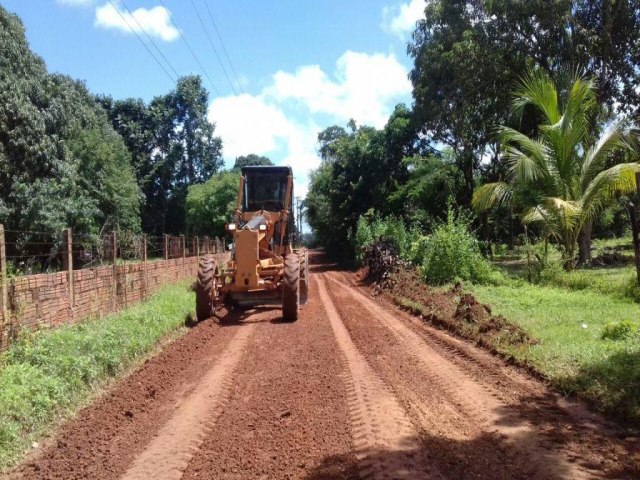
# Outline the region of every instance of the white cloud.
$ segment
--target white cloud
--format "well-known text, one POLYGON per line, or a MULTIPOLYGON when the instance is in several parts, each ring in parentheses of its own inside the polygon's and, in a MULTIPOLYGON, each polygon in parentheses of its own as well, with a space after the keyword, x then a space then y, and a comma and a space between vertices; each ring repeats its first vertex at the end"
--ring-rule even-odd
MULTIPOLYGON (((95 26, 107 29, 114 29, 130 33, 141 33, 143 29, 151 36, 170 42, 177 39, 180 34, 176 27, 171 23, 171 12, 163 6, 157 6, 149 9, 139 8, 130 13, 110 3, 105 4, 96 8, 95 26)), ((83 0, 69 0, 78 2, 83 0)))
POLYGON ((371 55, 348 51, 337 60, 335 79, 331 79, 318 65, 300 67, 294 74, 279 71, 275 74, 273 87, 267 93, 278 101, 293 100, 308 108, 311 113, 326 113, 343 122, 353 118, 360 124, 369 124, 379 128, 386 123, 389 113, 389 102, 411 93, 411 85, 407 77, 407 69, 392 55, 375 54, 371 55))
POLYGON ((56 0, 58 4, 70 6, 76 7, 74 6, 89 6, 93 4, 95 0, 56 0))
POLYGON ((394 34, 405 40, 407 34, 415 30, 416 22, 424 18, 426 4, 426 0, 411 0, 407 3, 394 6, 388 6, 383 9, 383 22, 382 26, 384 31, 394 34))
POLYGON ((360 124, 372 125, 379 128, 385 124, 396 103, 410 100, 411 85, 407 78, 407 69, 392 55, 358 53, 348 51, 337 60, 334 75, 329 75, 317 65, 302 66, 293 73, 280 71, 273 75, 270 81, 258 95, 244 94, 217 98, 212 101, 209 110, 209 119, 216 123, 216 134, 222 138, 225 158, 227 166, 232 166, 235 157, 252 153, 268 156, 278 164, 291 165, 294 169, 296 196, 306 195, 310 170, 319 167, 320 161, 317 150, 317 135, 322 129, 334 124, 345 125, 352 117, 360 124))
POLYGON ((217 98, 211 104, 209 110, 209 118, 216 123, 216 133, 222 137, 225 157, 231 158, 252 153, 261 154, 272 152, 278 148, 277 140, 288 136, 292 126, 282 111, 276 107, 267 104, 261 96, 242 95, 217 98))

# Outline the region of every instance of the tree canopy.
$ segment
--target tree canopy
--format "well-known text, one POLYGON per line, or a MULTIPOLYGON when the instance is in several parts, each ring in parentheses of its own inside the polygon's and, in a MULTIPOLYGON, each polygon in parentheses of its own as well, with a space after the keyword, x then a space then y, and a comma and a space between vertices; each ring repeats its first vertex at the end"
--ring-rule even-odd
POLYGON ((243 167, 248 166, 270 166, 274 165, 272 161, 266 156, 261 156, 254 154, 250 154, 245 156, 240 156, 236 158, 233 168, 233 170, 239 170, 243 167))
POLYGON ((113 130, 104 111, 90 94, 84 85, 65 76, 49 74, 43 61, 29 49, 22 22, 0 6, 0 222, 15 230, 59 231, 68 226, 84 232, 95 232, 104 227, 140 230, 140 194, 130 165, 131 157, 121 137, 113 130))
MULTIPOLYGON (((598 79, 597 98, 603 106, 631 112, 639 106, 637 88, 640 69, 640 3, 636 0, 529 0, 495 0, 483 2, 454 0, 430 0, 425 7, 425 19, 419 22, 408 47, 408 52, 415 62, 410 76, 414 89, 416 123, 424 135, 434 142, 446 145, 453 150, 456 163, 464 178, 465 188, 464 202, 469 205, 473 191, 475 174, 483 165, 483 159, 491 159, 490 174, 495 175, 500 171, 500 145, 494 132, 495 126, 510 124, 513 120, 508 91, 515 86, 524 72, 536 66, 554 75, 565 68, 584 68, 588 74, 598 79)), ((536 128, 535 112, 521 118, 523 128, 530 133, 536 128)))
POLYGON ((523 222, 540 222, 547 233, 558 240, 568 268, 572 268, 579 235, 616 194, 635 191, 635 173, 640 171, 640 164, 635 161, 617 162, 616 154, 635 151, 636 135, 626 130, 623 121, 613 120, 601 135, 595 135, 589 121, 591 110, 597 105, 595 80, 575 74, 567 84, 555 84, 548 74, 540 70, 534 70, 525 77, 516 91, 514 108, 518 110, 530 105, 536 108, 544 119, 535 137, 530 137, 512 128, 504 126, 500 128, 500 138, 508 168, 507 181, 486 184, 475 192, 473 202, 476 209, 485 210, 497 204, 510 202, 517 193, 527 190, 535 192, 531 203, 524 213, 523 222))
POLYGON ((175 90, 155 98, 148 104, 138 99, 113 100, 108 97, 99 97, 100 101, 108 113, 114 128, 121 134, 131 152, 138 185, 144 194, 143 217, 144 230, 155 234, 168 233, 179 233, 185 230, 185 205, 188 187, 202 183, 220 170, 223 164, 222 155, 222 143, 219 137, 214 136, 215 125, 207 119, 208 94, 199 76, 187 76, 179 79, 175 90))

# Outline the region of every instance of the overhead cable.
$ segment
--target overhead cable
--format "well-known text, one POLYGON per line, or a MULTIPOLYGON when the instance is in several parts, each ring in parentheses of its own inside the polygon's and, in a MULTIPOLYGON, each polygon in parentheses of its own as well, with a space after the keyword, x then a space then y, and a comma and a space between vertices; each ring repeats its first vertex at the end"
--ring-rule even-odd
POLYGON ((237 94, 235 87, 229 76, 216 47, 202 18, 193 0, 189 0, 193 8, 209 42, 221 67, 226 78, 229 83, 234 94, 237 94))
POLYGON ((129 9, 124 0, 121 0, 121 2, 124 7, 136 23, 140 29, 155 48, 158 53, 167 64, 173 72, 177 78, 180 76, 169 60, 165 56, 160 49, 153 39, 146 30, 141 24, 130 9, 129 9))
MULTIPOLYGON (((221 96, 219 91, 215 84, 202 64, 195 53, 195 52, 191 46, 181 30, 178 26, 174 19, 173 21, 175 26, 179 33, 180 37, 183 41, 185 45, 198 65, 200 69, 204 74, 216 95, 221 96)), ((168 10, 163 0, 159 0, 160 4, 166 9, 168 10)))
POLYGON ((207 0, 203 0, 210 19, 214 27, 215 31, 223 49, 225 55, 230 67, 238 86, 239 90, 244 93, 241 82, 240 82, 237 74, 233 64, 228 53, 224 42, 219 31, 216 23, 213 16, 208 4, 207 0))
POLYGON ((144 47, 151 56, 162 69, 172 82, 175 83, 176 79, 169 72, 153 53, 146 44, 136 31, 131 25, 127 19, 118 8, 112 0, 108 0, 111 5, 118 14, 134 34, 139 41, 144 47))

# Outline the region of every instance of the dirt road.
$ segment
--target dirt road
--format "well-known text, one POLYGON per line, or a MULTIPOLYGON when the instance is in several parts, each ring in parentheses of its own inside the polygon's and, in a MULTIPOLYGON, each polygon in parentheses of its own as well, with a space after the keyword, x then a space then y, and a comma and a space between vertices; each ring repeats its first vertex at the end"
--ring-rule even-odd
POLYGON ((200 479, 291 478, 318 479, 341 478, 507 479, 516 478, 632 478, 618 467, 633 454, 629 440, 580 406, 565 403, 540 383, 485 352, 441 332, 379 300, 372 299, 353 274, 317 264, 312 268, 309 303, 303 307, 298 323, 281 323, 279 310, 233 311, 218 321, 210 318, 170 345, 59 430, 58 434, 13 472, 8 478, 68 479, 200 479))

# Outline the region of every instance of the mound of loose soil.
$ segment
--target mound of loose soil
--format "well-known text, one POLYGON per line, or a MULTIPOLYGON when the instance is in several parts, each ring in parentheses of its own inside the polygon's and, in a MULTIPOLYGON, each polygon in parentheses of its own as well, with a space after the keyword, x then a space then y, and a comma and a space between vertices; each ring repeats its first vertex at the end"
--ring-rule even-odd
POLYGON ((401 308, 421 317, 432 324, 450 331, 460 336, 490 347, 498 344, 529 345, 535 343, 522 329, 501 316, 494 316, 490 307, 479 303, 473 295, 463 292, 462 285, 458 283, 449 291, 432 288, 425 284, 416 268, 401 262, 390 247, 380 242, 366 251, 366 267, 358 271, 358 278, 371 284, 374 295, 383 294, 401 308))

